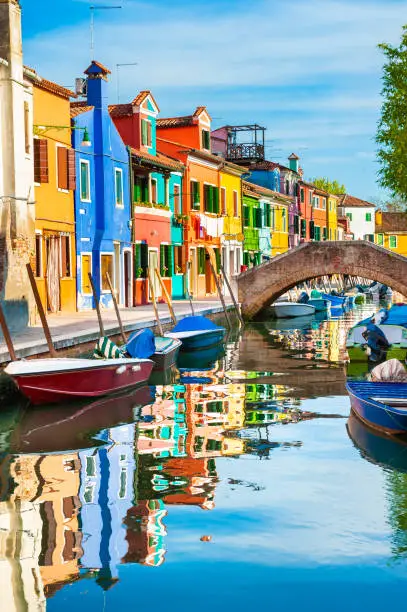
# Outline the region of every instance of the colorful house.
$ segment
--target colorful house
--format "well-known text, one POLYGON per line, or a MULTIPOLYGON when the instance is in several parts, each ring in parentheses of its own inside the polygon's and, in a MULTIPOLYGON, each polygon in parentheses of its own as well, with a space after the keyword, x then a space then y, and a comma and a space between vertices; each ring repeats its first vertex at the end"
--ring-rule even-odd
POLYGON ((224 223, 225 215, 222 215, 220 199, 220 171, 224 166, 224 160, 211 153, 211 140, 210 136, 211 118, 204 106, 197 108, 191 116, 157 119, 157 147, 160 152, 182 162, 185 168, 182 196, 186 218, 184 229, 184 260, 188 262, 189 272, 187 283, 189 292, 196 298, 216 294, 216 286, 212 270, 219 272, 221 256, 221 239, 224 234, 224 223))
POLYGON ((313 215, 311 229, 311 239, 318 241, 323 241, 328 239, 328 229, 327 225, 328 221, 328 200, 329 194, 323 190, 319 189, 314 186, 313 195, 313 215))
POLYGON ((332 194, 328 194, 327 213, 328 240, 333 241, 338 240, 338 228, 337 209, 338 205, 339 197, 332 194))
POLYGON ((161 298, 162 288, 155 272, 158 269, 169 294, 181 299, 184 295, 185 261, 183 251, 183 237, 185 220, 183 207, 182 180, 184 169, 182 163, 158 152, 156 143, 158 106, 150 91, 142 91, 131 103, 109 106, 110 114, 123 141, 129 148, 131 156, 132 223, 134 248, 134 305, 146 303, 151 300, 151 281, 156 297, 161 298))
POLYGON ((407 256, 407 214, 403 212, 387 212, 377 209, 375 217, 376 228, 375 239, 376 244, 404 256, 407 256))
POLYGON ((74 193, 76 186, 75 152, 71 145, 70 97, 74 94, 65 88, 38 76, 32 69, 28 75, 33 85, 33 115, 34 132, 33 155, 34 159, 35 225, 35 275, 42 302, 49 313, 76 311, 76 255, 74 193))
POLYGON ((92 274, 99 301, 108 308, 113 306, 107 278, 108 273, 120 304, 130 307, 133 303, 132 295, 133 261, 130 224, 129 171, 129 158, 128 153, 109 115, 108 108, 108 76, 111 72, 101 64, 94 60, 85 72, 87 97, 85 101, 71 103, 72 133, 72 140, 76 155, 77 188, 75 194, 75 208, 77 243, 77 289, 78 310, 90 309, 94 307, 89 275, 92 274))
POLYGON ((220 211, 224 219, 223 235, 221 235, 222 263, 225 272, 229 278, 239 273, 243 262, 243 237, 242 210, 242 186, 241 179, 243 174, 246 173, 246 169, 226 161, 221 168, 220 173, 220 211))
POLYGON ((307 242, 311 240, 311 236, 313 223, 313 198, 314 186, 302 180, 300 182, 300 196, 299 200, 300 218, 300 242, 307 242))
POLYGON ((374 241, 375 231, 375 206, 374 204, 347 194, 339 195, 338 208, 338 217, 347 216, 350 223, 350 231, 353 235, 354 240, 367 240, 374 241))
POLYGON ((259 231, 262 222, 261 215, 262 214, 259 202, 259 196, 252 185, 244 181, 243 184, 243 222, 244 242, 243 263, 247 268, 251 268, 260 264, 262 260, 260 248, 259 231))

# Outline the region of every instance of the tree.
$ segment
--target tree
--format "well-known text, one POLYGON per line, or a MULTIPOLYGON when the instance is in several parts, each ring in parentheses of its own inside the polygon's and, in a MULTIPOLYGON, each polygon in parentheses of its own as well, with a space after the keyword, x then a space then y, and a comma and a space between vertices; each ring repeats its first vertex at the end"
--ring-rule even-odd
POLYGON ((378 125, 376 140, 379 148, 377 154, 380 167, 378 174, 380 185, 388 189, 395 198, 407 201, 407 26, 404 26, 400 45, 396 47, 384 43, 379 45, 384 54, 386 59, 383 69, 383 78, 381 118, 378 125))
POLYGON ((336 180, 332 181, 325 177, 318 177, 311 180, 311 181, 316 187, 329 193, 333 195, 340 195, 346 193, 346 189, 345 185, 341 184, 336 180))
POLYGON ((407 202, 399 198, 395 197, 382 198, 378 197, 379 198, 371 198, 370 201, 375 204, 377 208, 382 210, 386 212, 407 212, 407 202))

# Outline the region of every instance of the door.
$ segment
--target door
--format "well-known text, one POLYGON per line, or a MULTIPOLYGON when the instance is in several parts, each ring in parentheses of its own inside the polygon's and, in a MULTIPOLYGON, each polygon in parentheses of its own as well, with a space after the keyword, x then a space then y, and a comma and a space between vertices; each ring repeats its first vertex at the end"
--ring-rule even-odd
POLYGON ((47 255, 46 283, 47 287, 47 308, 52 313, 58 312, 60 309, 60 241, 58 236, 51 235, 47 239, 46 243, 47 255))
POLYGON ((131 274, 131 254, 129 251, 125 251, 124 254, 124 304, 126 307, 130 307, 132 303, 132 297, 131 274))
POLYGON ((235 249, 231 249, 229 253, 230 258, 229 267, 229 279, 235 275, 236 273, 235 253, 235 249))
POLYGON ((196 296, 197 292, 197 252, 195 248, 190 248, 190 261, 188 281, 188 290, 191 295, 196 296))
POLYGON ((152 283, 154 289, 155 297, 157 298, 161 296, 161 286, 154 270, 159 269, 158 250, 152 250, 150 249, 148 253, 149 280, 149 299, 151 299, 150 283, 152 283))
POLYGON ((114 243, 114 278, 113 283, 118 303, 123 303, 123 297, 121 294, 121 276, 120 271, 121 273, 120 258, 120 243, 114 243))

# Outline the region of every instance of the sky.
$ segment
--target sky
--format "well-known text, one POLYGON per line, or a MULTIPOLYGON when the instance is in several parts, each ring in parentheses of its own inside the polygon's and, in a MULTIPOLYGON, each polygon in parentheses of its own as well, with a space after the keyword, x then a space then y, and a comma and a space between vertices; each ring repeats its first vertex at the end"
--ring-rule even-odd
POLYGON ((293 151, 300 156, 305 178, 326 176, 344 183, 348 192, 364 199, 384 198, 386 194, 378 187, 374 139, 381 106, 381 78, 383 57, 377 46, 380 42, 398 43, 403 24, 407 23, 407 0, 208 0, 204 3, 195 0, 41 0, 41 12, 37 0, 21 0, 23 15, 24 61, 44 77, 70 87, 90 63, 90 6, 121 6, 121 9, 95 10, 94 57, 111 69, 110 101, 130 102, 141 89, 151 89, 160 109, 160 117, 189 114, 199 105, 206 105, 213 120, 212 125, 259 123, 266 128, 266 158, 285 164, 293 151), (138 63, 132 66, 116 65, 138 63))

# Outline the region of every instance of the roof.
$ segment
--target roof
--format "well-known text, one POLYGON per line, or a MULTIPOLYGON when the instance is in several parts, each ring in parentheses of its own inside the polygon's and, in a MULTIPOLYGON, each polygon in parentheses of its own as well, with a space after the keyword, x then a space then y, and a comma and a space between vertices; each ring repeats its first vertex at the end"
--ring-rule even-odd
POLYGON ((376 232, 383 233, 391 232, 394 233, 403 232, 407 232, 407 213, 403 212, 381 212, 381 223, 376 222, 376 232))
POLYGON ((86 101, 78 101, 76 102, 71 102, 70 107, 70 112, 71 118, 74 118, 79 115, 94 109, 94 106, 89 106, 86 101))
POLYGON ((292 201, 292 197, 280 193, 250 182, 246 181, 242 181, 243 189, 243 194, 256 197, 257 196, 261 197, 262 196, 268 197, 277 198, 284 200, 288 203, 292 201))
POLYGON ((366 207, 375 208, 375 204, 355 197, 347 194, 341 194, 338 196, 340 200, 338 205, 341 207, 366 207))
POLYGON ((172 171, 184 172, 185 167, 181 162, 159 152, 155 155, 142 151, 139 149, 131 148, 132 156, 136 158, 140 163, 149 166, 158 166, 165 169, 172 171))
POLYGON ((119 104, 109 105, 108 108, 111 117, 121 117, 132 116, 133 114, 133 107, 131 103, 126 103, 128 104, 119 104))
POLYGON ((147 97, 151 97, 152 101, 156 107, 158 113, 159 112, 159 108, 157 103, 155 99, 150 90, 143 90, 135 97, 131 103, 132 106, 140 106, 144 101, 147 97))
POLYGON ((290 160, 299 160, 300 158, 294 153, 293 153, 287 158, 290 160))
POLYGON ((105 76, 112 73, 109 69, 99 62, 92 60, 91 64, 89 66, 84 72, 85 75, 94 74, 99 72, 103 74, 105 76), (94 70, 96 68, 99 70, 94 70))
POLYGON ((295 174, 300 174, 288 167, 278 163, 266 160, 262 160, 264 161, 258 161, 250 164, 250 168, 252 169, 261 170, 273 170, 277 169, 291 172, 295 174))
POLYGON ((199 119, 199 117, 202 113, 207 111, 205 106, 198 106, 192 115, 176 117, 165 118, 161 118, 157 120, 157 128, 165 128, 180 127, 196 125, 196 124, 199 119))
POLYGON ((76 98, 76 94, 70 90, 64 87, 46 79, 39 76, 35 69, 31 68, 27 66, 24 66, 25 76, 32 82, 35 87, 39 88, 64 98, 68 99, 72 97, 76 98))

